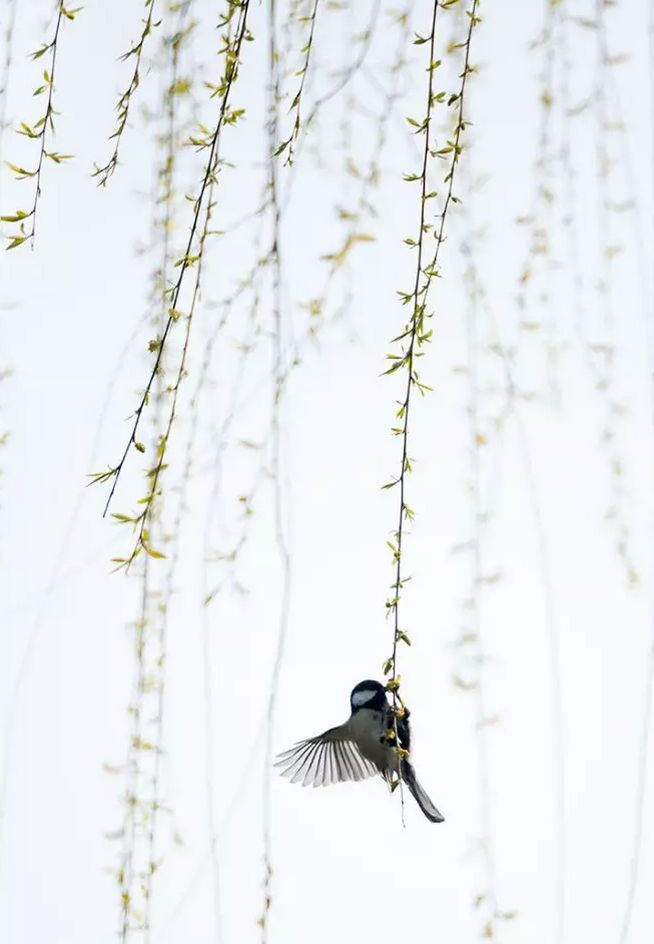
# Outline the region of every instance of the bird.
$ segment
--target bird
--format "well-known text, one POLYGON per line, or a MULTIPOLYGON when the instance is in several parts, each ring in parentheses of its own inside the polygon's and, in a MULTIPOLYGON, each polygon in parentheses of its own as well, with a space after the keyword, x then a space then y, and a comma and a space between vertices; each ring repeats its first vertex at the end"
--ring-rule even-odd
POLYGON ((443 822, 444 818, 417 779, 410 757, 411 734, 408 709, 404 708, 398 713, 396 729, 394 707, 388 700, 386 687, 377 680, 366 679, 355 685, 350 694, 350 716, 345 723, 329 729, 318 736, 301 741, 277 756, 274 766, 280 769, 281 775, 290 778, 292 783, 319 786, 346 781, 360 781, 379 774, 392 786, 398 773, 427 819, 435 823, 443 822), (395 745, 396 731, 400 750, 395 745))

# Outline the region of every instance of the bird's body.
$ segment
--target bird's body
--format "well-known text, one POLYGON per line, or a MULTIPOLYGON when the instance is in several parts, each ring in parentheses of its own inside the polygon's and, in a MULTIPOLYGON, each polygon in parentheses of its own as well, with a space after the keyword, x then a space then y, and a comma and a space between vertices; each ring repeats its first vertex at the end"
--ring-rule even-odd
POLYGON ((392 717, 383 717, 389 713, 363 707, 354 713, 342 727, 343 731, 348 733, 366 760, 369 760, 381 773, 397 773, 398 767, 398 756, 391 742, 386 736, 393 723, 392 717))
POLYGON ((410 758, 410 744, 411 736, 408 710, 396 719, 393 707, 389 704, 384 686, 374 680, 365 680, 353 688, 350 699, 351 713, 346 722, 315 737, 301 742, 279 756, 276 766, 282 767, 282 775, 290 777, 292 782, 318 786, 343 781, 364 779, 380 773, 389 784, 398 776, 407 786, 426 817, 433 822, 442 822, 443 818, 417 780, 410 758))

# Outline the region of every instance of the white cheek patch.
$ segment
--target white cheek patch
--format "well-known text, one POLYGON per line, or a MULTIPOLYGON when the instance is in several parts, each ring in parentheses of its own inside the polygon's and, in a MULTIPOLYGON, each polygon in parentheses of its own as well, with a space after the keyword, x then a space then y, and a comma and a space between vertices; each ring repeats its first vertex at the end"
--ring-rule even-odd
POLYGON ((353 694, 352 701, 353 706, 360 707, 375 698, 377 692, 370 690, 361 690, 353 694))

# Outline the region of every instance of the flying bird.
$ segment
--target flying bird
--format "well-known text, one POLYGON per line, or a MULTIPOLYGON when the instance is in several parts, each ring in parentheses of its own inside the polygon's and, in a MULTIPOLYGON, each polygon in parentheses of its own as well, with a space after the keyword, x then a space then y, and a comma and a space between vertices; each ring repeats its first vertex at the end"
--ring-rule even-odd
POLYGON ((281 775, 290 777, 292 782, 315 787, 345 781, 358 781, 380 774, 390 784, 398 773, 428 820, 438 823, 445 820, 418 781, 409 755, 411 736, 408 709, 397 719, 398 751, 395 744, 395 718, 393 706, 389 702, 384 685, 375 680, 363 680, 354 687, 350 696, 351 715, 346 722, 315 737, 302 741, 278 756, 275 766, 281 768, 281 775))

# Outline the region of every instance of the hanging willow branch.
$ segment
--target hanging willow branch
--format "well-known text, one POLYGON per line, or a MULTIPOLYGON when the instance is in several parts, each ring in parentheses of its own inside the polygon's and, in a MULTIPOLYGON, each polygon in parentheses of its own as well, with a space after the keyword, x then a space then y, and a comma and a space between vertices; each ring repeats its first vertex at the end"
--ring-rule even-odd
MULTIPOLYGON (((271 416, 271 471, 273 482, 273 491, 275 540, 282 571, 282 595, 278 624, 277 642, 267 709, 266 740, 264 756, 263 893, 263 906, 258 922, 261 929, 262 944, 267 942, 269 914, 272 903, 272 878, 271 787, 274 723, 280 675, 287 633, 291 583, 291 560, 283 521, 284 497, 282 484, 280 415, 284 380, 282 352, 283 336, 282 309, 282 264, 280 251, 281 219, 275 145, 277 140, 280 93, 280 84, 276 30, 275 1, 271 0, 269 24, 270 35, 269 62, 270 101, 268 126, 269 156, 269 178, 272 218, 272 285, 273 353, 272 374, 273 382, 271 416)), ((306 67, 312 42, 317 1, 314 5, 306 67)), ((299 122, 299 103, 296 116, 299 122)), ((291 162, 291 149, 287 162, 291 162)))
POLYGON ((69 8, 64 5, 63 0, 59 0, 53 36, 49 43, 45 43, 30 56, 35 61, 49 54, 49 68, 42 70, 42 84, 35 89, 34 96, 46 95, 46 106, 40 118, 32 125, 22 121, 17 133, 29 139, 39 141, 39 155, 35 171, 7 161, 8 167, 13 171, 16 180, 34 179, 35 185, 33 204, 29 210, 19 209, 13 213, 0 217, 2 221, 17 224, 17 230, 9 239, 6 249, 13 249, 30 240, 33 247, 36 231, 36 219, 38 203, 41 193, 41 182, 44 163, 46 158, 59 165, 70 159, 73 155, 47 150, 49 133, 54 133, 54 105, 55 77, 60 30, 64 19, 72 21, 82 8, 69 8))
MULTIPOLYGON (((156 879, 163 859, 159 837, 161 816, 166 811, 162 791, 162 765, 164 753, 164 729, 168 615, 172 581, 177 560, 176 546, 169 562, 163 596, 149 559, 146 555, 138 578, 140 582, 140 610, 135 622, 134 665, 135 684, 129 711, 132 721, 127 753, 125 803, 121 834, 123 842, 120 867, 117 873, 120 899, 119 932, 121 943, 131 940, 134 931, 146 944, 151 940, 152 910, 156 879)), ((178 117, 178 74, 180 46, 188 35, 182 14, 177 32, 163 43, 165 52, 163 134, 156 139, 161 145, 161 165, 156 176, 154 192, 153 242, 161 241, 161 261, 156 261, 152 279, 153 321, 159 326, 168 314, 163 290, 170 261, 170 240, 175 198, 176 151, 180 136, 178 117)), ((163 371, 157 375, 152 422, 153 449, 157 447, 167 391, 163 371)), ((158 502, 149 506, 143 525, 160 541, 164 540, 162 524, 163 506, 158 502)))
POLYGON ((197 268, 192 297, 188 313, 185 318, 185 330, 181 356, 172 389, 172 396, 164 431, 160 436, 156 448, 156 462, 147 472, 148 491, 141 501, 142 510, 135 516, 113 515, 117 520, 135 525, 136 539, 130 555, 126 558, 114 557, 113 561, 121 567, 128 568, 142 550, 152 557, 160 558, 164 556, 161 552, 153 548, 147 526, 151 511, 160 492, 159 486, 162 473, 166 466, 166 455, 176 415, 180 388, 186 373, 186 369, 192 324, 200 291, 204 245, 209 233, 212 203, 210 190, 208 208, 202 233, 200 237, 197 268))
MULTIPOLYGON (((410 645, 409 637, 400 625, 400 600, 404 586, 409 578, 403 575, 402 558, 405 521, 413 520, 414 512, 406 502, 406 477, 412 470, 412 461, 409 455, 409 420, 413 391, 423 394, 428 388, 419 379, 415 360, 424 353, 420 349, 430 341, 432 333, 426 326, 428 293, 433 279, 439 276, 439 254, 445 238, 445 223, 451 203, 458 201, 453 192, 456 167, 462 150, 461 137, 465 128, 464 103, 467 80, 473 70, 469 62, 472 31, 479 21, 477 14, 478 0, 473 0, 468 11, 469 25, 465 41, 456 47, 464 49, 464 64, 458 92, 450 96, 447 103, 450 107, 457 106, 453 135, 444 147, 434 150, 431 146, 431 129, 434 105, 445 100, 446 92, 434 93, 434 75, 440 64, 436 57, 436 22, 439 3, 434 1, 430 35, 415 39, 416 44, 429 43, 428 89, 426 111, 423 120, 407 119, 417 134, 424 135, 421 173, 405 175, 405 180, 419 182, 421 187, 418 239, 408 238, 404 242, 418 253, 413 291, 399 293, 403 304, 411 304, 411 317, 404 330, 393 342, 404 345, 399 354, 393 353, 386 356, 393 362, 384 374, 404 371, 406 378, 405 394, 396 415, 401 425, 391 429, 401 439, 401 461, 399 475, 383 487, 389 489, 399 486, 398 522, 393 541, 388 542, 393 555, 395 574, 392 597, 386 602, 387 613, 393 615, 393 639, 391 655, 384 664, 384 674, 388 676, 387 686, 392 695, 395 712, 394 733, 397 753, 402 754, 398 736, 398 718, 404 714, 405 708, 399 693, 400 679, 397 669, 397 649, 399 641, 410 645), (448 188, 436 228, 427 222, 427 205, 437 194, 428 190, 428 174, 429 158, 444 157, 450 162, 444 180, 448 188), (430 262, 426 263, 428 256, 427 241, 432 232, 436 243, 430 262)), ((451 7, 455 3, 442 3, 443 8, 451 7)))
POLYGON ((274 152, 274 156, 278 156, 288 150, 285 161, 285 165, 293 164, 294 146, 302 127, 301 112, 302 98, 309 67, 314 38, 315 29, 319 0, 314 0, 312 11, 309 17, 301 20, 308 20, 310 24, 308 40, 306 44, 300 51, 304 56, 303 63, 298 73, 300 77, 299 87, 291 104, 289 111, 294 113, 294 119, 291 133, 288 138, 279 144, 274 152))
MULTIPOLYGON (((164 726, 169 614, 178 560, 184 508, 184 493, 182 489, 173 528, 173 548, 168 561, 163 593, 154 610, 150 687, 153 691, 155 706, 155 728, 150 773, 151 809, 148 824, 146 867, 143 883, 145 944, 149 944, 151 931, 151 914, 154 880, 161 863, 158 838, 160 814, 164 808, 162 794, 162 759, 164 752, 164 726)), ((162 254, 160 271, 155 273, 155 296, 159 295, 160 307, 159 322, 165 321, 167 310, 164 288, 170 263, 170 237, 173 223, 175 192, 176 152, 180 136, 177 104, 181 86, 178 81, 181 48, 193 28, 185 25, 186 7, 182 7, 176 32, 166 43, 169 60, 167 88, 165 95, 165 148, 160 176, 161 198, 164 208, 163 217, 158 223, 162 234, 162 254)), ((169 415, 174 413, 180 378, 178 374, 169 415)), ((157 541, 163 540, 163 529, 158 521, 157 541)), ((161 508, 157 508, 157 520, 161 514, 161 508)), ((159 396, 159 409, 164 404, 159 396)), ((183 354, 181 371, 185 359, 183 354)))
MULTIPOLYGON (((178 306, 187 273, 194 268, 200 268, 211 214, 213 188, 217 183, 221 134, 225 125, 234 124, 243 116, 242 110, 232 109, 229 104, 230 95, 238 75, 243 42, 253 39, 246 26, 250 0, 228 0, 228 8, 219 25, 230 27, 230 31, 222 36, 224 45, 220 51, 224 58, 224 72, 218 84, 211 87, 212 97, 219 97, 220 103, 216 124, 212 132, 204 131, 200 137, 194 136, 189 140, 197 149, 209 151, 198 195, 194 202, 194 213, 185 251, 175 264, 179 271, 175 284, 166 291, 169 302, 168 314, 161 336, 150 343, 150 350, 156 355, 149 377, 134 416, 131 432, 119 462, 105 471, 91 475, 92 482, 113 481, 104 511, 106 516, 119 479, 132 446, 142 454, 145 450, 144 445, 136 438, 143 414, 148 404, 154 381, 160 369, 167 340, 173 326, 183 315, 178 306)), ((118 520, 132 523, 137 530, 137 540, 132 555, 116 562, 122 565, 129 564, 142 549, 149 553, 153 553, 143 533, 143 523, 156 490, 174 414, 174 408, 172 419, 163 437, 155 465, 148 474, 152 480, 142 511, 134 516, 118 515, 118 520)), ((186 328, 188 333, 197 291, 197 278, 186 328)), ((184 358, 188 344, 188 336, 185 341, 184 358)))
POLYGON ((134 64, 129 84, 119 97, 116 107, 117 117, 115 129, 109 139, 114 141, 114 151, 104 166, 96 166, 91 176, 99 178, 98 185, 104 187, 115 171, 119 161, 119 153, 133 98, 140 84, 140 69, 143 52, 146 42, 154 27, 160 25, 153 20, 155 5, 155 0, 145 0, 145 4, 148 14, 143 23, 142 33, 137 42, 120 57, 120 61, 127 61, 133 59, 134 64))

